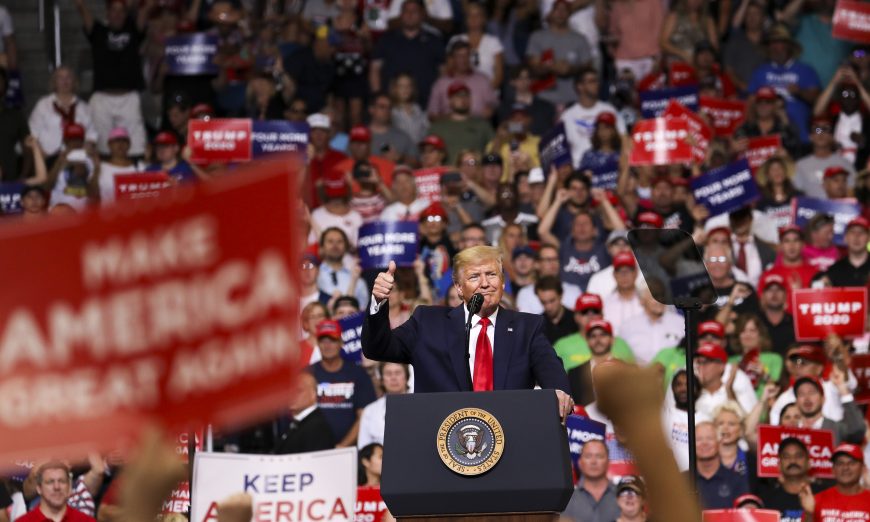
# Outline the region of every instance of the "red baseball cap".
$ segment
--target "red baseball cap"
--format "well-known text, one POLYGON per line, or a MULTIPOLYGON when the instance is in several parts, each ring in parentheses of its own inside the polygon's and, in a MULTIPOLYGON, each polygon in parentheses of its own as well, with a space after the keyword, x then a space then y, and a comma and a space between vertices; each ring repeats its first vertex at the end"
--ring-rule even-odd
POLYGON ((775 90, 769 86, 763 86, 757 90, 755 96, 756 100, 765 100, 769 101, 778 99, 779 97, 775 90))
POLYGON ((157 145, 178 145, 178 140, 175 134, 167 131, 162 132, 158 133, 153 142, 157 145))
POLYGON ((825 169, 823 176, 824 180, 838 175, 843 175, 848 176, 848 171, 842 167, 838 166, 832 166, 825 169))
POLYGON ((420 213, 419 218, 420 221, 425 221, 432 217, 440 217, 442 221, 448 221, 448 215, 446 211, 443 207, 439 202, 433 202, 420 213))
POLYGON ((612 325, 607 321, 603 319, 596 319, 589 322, 585 329, 585 334, 587 335, 594 329, 598 328, 602 329, 609 335, 613 335, 612 325))
POLYGON ((638 214, 637 219, 638 226, 645 226, 653 228, 662 228, 664 225, 664 221, 662 217, 658 214, 654 212, 649 211, 645 211, 638 214))
POLYGON ((803 231, 799 225, 793 224, 789 224, 779 229, 779 239, 782 240, 786 234, 791 233, 795 233, 799 235, 802 240, 803 238, 803 231))
POLYGON ((696 356, 719 361, 726 364, 728 358, 724 348, 718 344, 707 342, 701 343, 696 351, 696 356))
POLYGON ((469 87, 464 82, 458 81, 453 81, 448 87, 447 93, 449 98, 458 93, 462 92, 466 92, 466 93, 470 92, 469 87))
POLYGON ((435 135, 428 135, 424 138, 423 138, 419 144, 420 147, 427 145, 434 147, 434 148, 442 151, 446 149, 446 146, 444 142, 439 136, 435 135))
POLYGON ((705 232, 708 239, 714 234, 719 233, 725 233, 728 237, 730 242, 731 232, 730 227, 722 225, 724 226, 716 226, 705 232))
POLYGON ((725 329, 723 325, 717 321, 704 321, 699 324, 697 330, 698 336, 700 336, 708 334, 712 334, 721 339, 725 339, 725 329))
POLYGON ((756 495, 750 494, 745 494, 736 498, 733 503, 733 508, 739 508, 745 504, 749 503, 753 503, 762 509, 764 507, 764 503, 762 499, 756 495))
POLYGON ((194 106, 191 110, 191 117, 196 118, 207 116, 214 116, 214 110, 211 105, 205 103, 201 103, 194 106))
POLYGON ((369 143, 371 140, 371 134, 368 128, 364 126, 360 125, 355 125, 351 130, 349 136, 351 142, 362 142, 369 143))
POLYGON ((345 180, 343 177, 328 176, 323 179, 324 190, 326 198, 335 199, 347 197, 349 193, 349 189, 345 180))
POLYGON ((829 116, 821 115, 822 116, 817 116, 812 119, 812 126, 814 127, 818 126, 825 125, 830 127, 832 125, 832 121, 829 116))
POLYGON ((337 340, 341 340, 341 327, 338 321, 327 319, 318 323, 316 327, 316 335, 318 339, 322 337, 330 337, 337 340))
POLYGON ((634 256, 629 252, 621 252, 613 258, 612 264, 614 269, 615 270, 622 267, 630 267, 634 268, 636 264, 634 256))
POLYGON ((759 283, 759 291, 763 293, 772 285, 778 285, 785 290, 787 287, 785 280, 780 274, 768 272, 762 273, 759 283))
POLYGON ((616 126, 616 115, 610 111, 606 111, 598 114, 596 118, 595 124, 607 124, 611 126, 616 126))
POLYGON ((599 311, 603 310, 603 303, 599 295, 590 293, 585 293, 575 301, 575 312, 583 312, 587 310, 592 309, 599 311))
POLYGON ((821 380, 817 377, 811 376, 803 376, 796 379, 793 385, 793 390, 796 396, 797 395, 797 391, 800 386, 805 383, 809 382, 816 386, 820 393, 820 394, 824 396, 824 387, 821 380))
POLYGON ((859 446, 853 444, 843 443, 835 448, 832 455, 832 462, 836 456, 840 454, 844 454, 864 464, 864 456, 863 452, 859 446))
POLYGON ((808 344, 804 344, 793 348, 787 352, 787 358, 797 357, 802 359, 820 364, 824 364, 828 361, 823 349, 819 346, 808 344))
POLYGON ((865 231, 870 230, 870 222, 866 218, 862 216, 858 216, 847 223, 846 230, 854 226, 858 226, 859 227, 864 228, 865 231))
POLYGON ((74 139, 85 139, 85 131, 84 127, 76 123, 72 123, 64 127, 63 134, 63 140, 74 139))

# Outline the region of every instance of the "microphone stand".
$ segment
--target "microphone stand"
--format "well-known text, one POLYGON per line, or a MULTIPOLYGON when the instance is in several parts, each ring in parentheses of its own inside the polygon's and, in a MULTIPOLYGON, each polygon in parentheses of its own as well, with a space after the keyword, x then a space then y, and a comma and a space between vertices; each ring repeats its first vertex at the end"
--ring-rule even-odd
POLYGON ((468 385, 471 392, 474 389, 472 375, 470 367, 470 337, 471 323, 473 314, 469 311, 465 326, 465 340, 464 344, 465 348, 465 358, 466 360, 465 367, 468 385))

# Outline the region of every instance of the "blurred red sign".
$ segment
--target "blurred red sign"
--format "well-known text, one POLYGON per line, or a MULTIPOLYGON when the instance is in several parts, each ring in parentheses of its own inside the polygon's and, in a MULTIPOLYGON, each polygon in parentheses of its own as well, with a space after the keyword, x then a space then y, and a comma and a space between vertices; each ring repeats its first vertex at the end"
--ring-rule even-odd
POLYGON ((792 291, 792 311, 795 323, 795 333, 797 341, 813 341, 822 340, 832 333, 845 337, 857 337, 863 335, 866 328, 866 309, 868 292, 866 287, 842 287, 838 288, 812 289, 796 289, 792 291))
POLYGON ((702 522, 780 522, 780 512, 775 510, 753 509, 725 509, 723 510, 706 510, 702 512, 702 522))
POLYGON ((699 102, 699 111, 707 115, 710 119, 714 131, 717 136, 731 136, 744 120, 746 107, 745 102, 737 100, 728 100, 701 96, 699 102))
POLYGON ((0 238, 7 249, 0 259, 0 271, 8 276, 0 300, 0 442, 0 459, 8 461, 22 456, 75 455, 87 450, 106 450, 133 443, 150 423, 158 423, 171 433, 186 430, 188 426, 240 424, 268 414, 285 404, 298 354, 298 232, 293 223, 296 202, 294 176, 289 174, 299 168, 289 161, 247 167, 217 181, 172 190, 156 204, 141 202, 68 216, 52 216, 38 222, 0 226, 0 238))
POLYGON ((850 367, 858 382, 858 386, 854 393, 855 401, 859 403, 870 403, 870 354, 851 355, 851 360, 850 367))
POLYGON ((188 145, 191 150, 191 160, 198 163, 211 163, 246 162, 251 160, 252 150, 252 123, 250 119, 211 119, 209 120, 190 120, 188 126, 188 145))
POLYGON ((654 119, 642 120, 636 123, 632 131, 633 146, 630 158, 630 165, 664 165, 678 163, 688 163, 692 161, 692 147, 688 140, 689 132, 689 123, 684 119, 659 117, 654 119))
POLYGON ((442 174, 450 170, 449 167, 434 167, 430 168, 419 169, 414 172, 417 191, 417 197, 432 202, 440 201, 441 197, 441 190, 440 179, 442 174))
POLYGON ((774 156, 781 147, 781 138, 778 133, 777 135, 757 137, 748 139, 748 144, 745 156, 748 161, 753 174, 770 158, 774 156))
POLYGON ((833 28, 832 34, 835 38, 857 42, 865 44, 870 44, 870 4, 857 0, 838 0, 834 13, 832 24, 833 28))
POLYGON ((380 487, 374 486, 360 486, 357 490, 357 497, 354 518, 354 522, 380 522, 387 510, 387 508, 381 496, 380 487))
POLYGON ((120 201, 155 198, 159 197, 162 192, 172 187, 172 181, 166 172, 145 172, 141 173, 118 174, 114 176, 115 190, 116 200, 120 201))
POLYGON ((665 117, 682 118, 686 120, 688 124, 689 134, 692 145, 692 154, 695 161, 702 164, 705 160, 708 147, 713 134, 709 127, 701 117, 678 102, 672 99, 664 112, 665 117))
POLYGON ((784 439, 793 437, 802 441, 806 446, 810 455, 810 475, 817 477, 829 478, 833 477, 833 471, 831 459, 834 446, 834 441, 832 432, 828 430, 819 430, 804 428, 789 428, 781 426, 761 425, 758 429, 758 456, 757 473, 758 477, 776 477, 780 475, 778 456, 779 442, 784 439))

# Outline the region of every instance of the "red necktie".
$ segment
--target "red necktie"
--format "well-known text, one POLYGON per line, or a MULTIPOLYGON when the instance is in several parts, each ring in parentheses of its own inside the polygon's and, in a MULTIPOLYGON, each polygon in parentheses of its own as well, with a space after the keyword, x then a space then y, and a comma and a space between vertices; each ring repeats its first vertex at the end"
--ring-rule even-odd
POLYGON ((738 253, 736 263, 737 268, 744 272, 746 272, 747 259, 746 254, 746 247, 743 241, 738 241, 738 253))
POLYGON ((486 330, 491 321, 487 318, 482 318, 479 322, 481 329, 477 338, 477 344, 475 354, 475 360, 473 380, 473 391, 493 391, 493 361, 492 348, 486 330))

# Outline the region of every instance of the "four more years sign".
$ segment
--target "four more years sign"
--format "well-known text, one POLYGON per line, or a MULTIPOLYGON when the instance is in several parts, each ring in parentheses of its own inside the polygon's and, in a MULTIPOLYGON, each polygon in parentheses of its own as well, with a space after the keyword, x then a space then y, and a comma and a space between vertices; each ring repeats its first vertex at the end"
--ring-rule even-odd
POLYGON ((0 262, 0 271, 7 275, 0 298, 0 440, 0 459, 106 449, 136 440, 147 424, 156 423, 175 432, 189 425, 242 423, 271 413, 286 403, 298 357, 298 265, 294 189, 288 163, 271 162, 211 183, 172 191, 167 197, 71 216, 50 217, 38 223, 0 226, 0 239, 6 247, 0 262))

